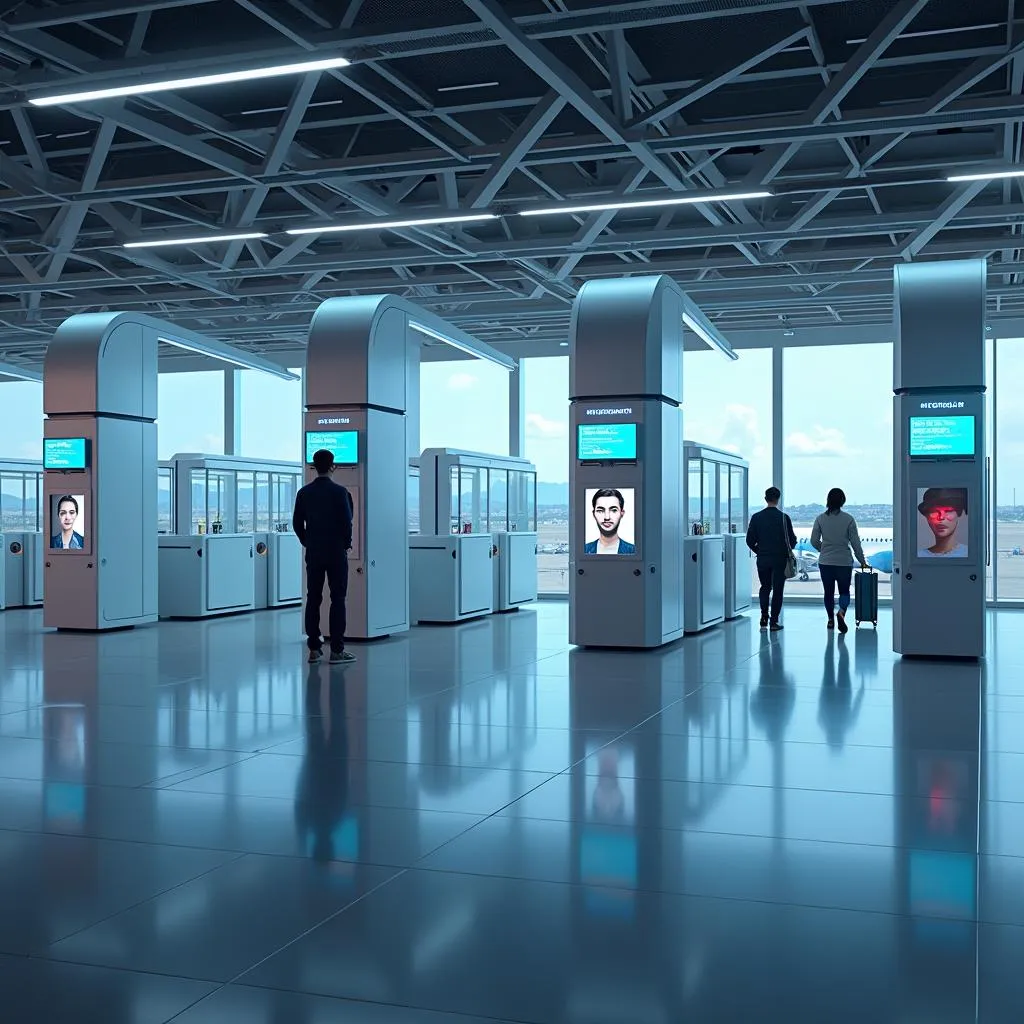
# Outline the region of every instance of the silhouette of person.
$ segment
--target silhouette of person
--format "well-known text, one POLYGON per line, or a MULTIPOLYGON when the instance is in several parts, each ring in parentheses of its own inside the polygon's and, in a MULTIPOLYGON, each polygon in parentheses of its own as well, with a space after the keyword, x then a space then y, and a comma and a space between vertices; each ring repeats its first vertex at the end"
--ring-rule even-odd
POLYGON ((319 670, 313 665, 307 674, 305 700, 306 746, 299 775, 295 800, 295 817, 297 829, 313 859, 319 862, 328 862, 334 858, 334 834, 344 817, 348 801, 348 732, 345 681, 337 676, 321 680, 319 670))

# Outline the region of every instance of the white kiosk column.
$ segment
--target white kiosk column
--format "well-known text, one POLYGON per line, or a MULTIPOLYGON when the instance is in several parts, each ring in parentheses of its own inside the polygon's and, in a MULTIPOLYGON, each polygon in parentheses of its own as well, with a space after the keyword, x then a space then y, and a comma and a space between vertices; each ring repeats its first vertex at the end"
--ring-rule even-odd
MULTIPOLYGON (((307 483, 316 475, 311 463, 313 453, 322 447, 334 451, 337 468, 333 478, 350 490, 355 508, 347 606, 348 638, 371 639, 409 630, 409 601, 406 410, 410 407, 406 387, 419 376, 408 372, 407 361, 418 358, 418 345, 408 341, 408 313, 398 298, 387 295, 330 299, 319 305, 310 326, 304 380, 304 421, 303 456, 307 483)), ((329 598, 325 589, 320 628, 325 637, 329 635, 329 598)))
POLYGON ((161 322, 135 314, 115 313, 73 315, 58 328, 46 352, 44 370, 44 600, 44 625, 61 629, 103 631, 157 621, 157 341, 161 322))
POLYGON ((985 339, 986 265, 984 259, 900 265, 895 268, 894 427, 894 495, 893 650, 904 655, 979 658, 985 654, 985 613, 988 518, 985 461, 985 339))
POLYGON ((570 348, 570 642, 579 646, 653 648, 683 636, 682 410, 683 294, 669 277, 660 276, 586 282, 577 297, 572 316, 570 348))

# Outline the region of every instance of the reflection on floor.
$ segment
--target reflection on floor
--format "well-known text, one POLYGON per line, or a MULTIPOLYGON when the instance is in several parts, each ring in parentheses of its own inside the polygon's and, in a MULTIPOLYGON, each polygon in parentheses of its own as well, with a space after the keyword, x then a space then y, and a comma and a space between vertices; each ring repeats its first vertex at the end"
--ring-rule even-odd
POLYGON ((890 652, 890 622, 840 638, 826 633, 818 610, 791 608, 784 633, 768 637, 745 619, 666 650, 644 654, 569 650, 566 605, 547 604, 512 615, 360 647, 352 668, 305 667, 297 612, 280 612, 99 637, 43 634, 38 612, 8 612, 0 617, 0 1014, 4 1021, 217 1024, 479 1024, 483 1021, 658 1024, 681 1022, 1019 1021, 1024 984, 1024 637, 1018 612, 992 615, 990 657, 984 665, 899 662, 890 652))

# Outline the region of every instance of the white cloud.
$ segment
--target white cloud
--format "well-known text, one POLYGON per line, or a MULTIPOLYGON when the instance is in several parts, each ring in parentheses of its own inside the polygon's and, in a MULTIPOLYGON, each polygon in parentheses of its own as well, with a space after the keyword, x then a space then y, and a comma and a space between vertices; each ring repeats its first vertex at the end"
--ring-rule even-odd
POLYGON ((16 457, 36 461, 42 461, 42 440, 27 442, 21 446, 21 450, 16 457))
POLYGON ((549 440, 567 437, 567 423, 549 419, 538 413, 527 413, 525 427, 527 437, 536 440, 549 440))
POLYGON ((847 457, 858 454, 848 444, 843 432, 837 428, 825 427, 816 424, 809 433, 798 431, 791 432, 786 439, 787 454, 793 457, 847 457))
POLYGON ((450 376, 447 383, 448 390, 459 391, 466 391, 475 388, 479 382, 476 376, 472 374, 464 372, 457 372, 450 376))

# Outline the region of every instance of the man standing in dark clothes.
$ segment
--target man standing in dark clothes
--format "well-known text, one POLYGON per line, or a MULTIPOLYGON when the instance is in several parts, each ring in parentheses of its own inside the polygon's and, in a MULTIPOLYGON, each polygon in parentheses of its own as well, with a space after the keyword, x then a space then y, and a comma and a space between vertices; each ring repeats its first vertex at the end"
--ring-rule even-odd
POLYGON ((768 488, 765 494, 766 507, 751 517, 746 536, 746 544, 755 553, 760 586, 759 595, 761 611, 760 628, 777 632, 783 628, 779 620, 783 603, 786 566, 790 555, 797 545, 797 539, 789 516, 777 508, 781 497, 781 491, 775 486, 768 488))
POLYGON ((310 663, 317 663, 322 657, 322 643, 320 631, 320 612, 325 579, 330 589, 330 665, 355 662, 355 657, 344 649, 344 636, 346 628, 346 596, 348 580, 348 552, 352 545, 353 529, 353 508, 351 496, 345 487, 333 482, 330 478, 335 466, 333 454, 322 448, 314 453, 313 464, 318 474, 316 479, 298 490, 293 517, 293 529, 305 551, 307 594, 305 613, 305 627, 310 663))

